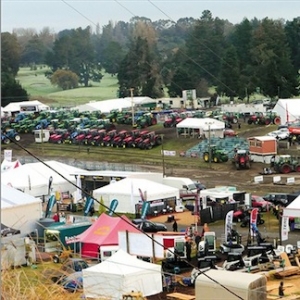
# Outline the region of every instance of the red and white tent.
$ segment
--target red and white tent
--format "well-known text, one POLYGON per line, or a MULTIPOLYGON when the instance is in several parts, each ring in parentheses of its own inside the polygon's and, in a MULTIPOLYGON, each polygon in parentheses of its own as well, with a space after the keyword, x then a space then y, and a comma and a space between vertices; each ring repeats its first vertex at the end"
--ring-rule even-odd
POLYGON ((88 229, 81 234, 77 236, 75 241, 82 243, 81 254, 86 257, 98 257, 99 247, 102 246, 108 246, 119 245, 118 234, 119 231, 140 232, 132 223, 126 216, 118 217, 112 217, 104 213, 88 228, 88 229))

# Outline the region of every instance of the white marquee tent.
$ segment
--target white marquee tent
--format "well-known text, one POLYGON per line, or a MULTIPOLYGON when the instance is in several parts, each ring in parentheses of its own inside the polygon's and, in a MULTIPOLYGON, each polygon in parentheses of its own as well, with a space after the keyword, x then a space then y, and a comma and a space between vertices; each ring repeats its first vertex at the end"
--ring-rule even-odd
POLYGON ((79 112, 88 111, 90 112, 95 111, 100 111, 103 113, 108 113, 112 110, 114 110, 131 109, 133 104, 133 106, 137 106, 143 104, 151 103, 156 101, 149 97, 134 97, 132 98, 128 97, 126 98, 122 98, 114 99, 99 101, 94 101, 81 105, 71 108, 74 110, 78 110, 79 112))
POLYGON ((285 124, 288 122, 292 122, 298 120, 300 120, 300 99, 279 99, 276 104, 272 111, 276 112, 280 117, 281 119, 281 124, 285 124))
MULTIPOLYGON (((152 201, 170 198, 174 198, 179 199, 179 189, 167 186, 150 180, 138 178, 126 178, 119 181, 110 184, 100 188, 93 191, 93 196, 98 200, 103 199, 105 205, 109 207, 112 200, 117 199, 119 203, 116 209, 117 212, 122 213, 135 213, 135 205, 138 204, 141 199, 139 189, 146 194, 146 200, 151 202, 152 201)), ((99 203, 95 203, 95 210, 98 210, 99 203)))
POLYGON ((290 217, 295 217, 300 218, 300 196, 299 196, 291 202, 286 208, 284 208, 283 212, 283 216, 290 217))
POLYGON ((31 101, 13 102, 9 103, 8 105, 3 108, 3 112, 11 113, 15 112, 19 112, 20 110, 20 106, 24 105, 29 106, 37 106, 40 111, 43 110, 49 110, 50 108, 49 106, 44 104, 37 100, 33 100, 31 101))
POLYGON ((141 292, 144 297, 158 294, 158 293, 162 292, 162 282, 161 265, 145 262, 129 254, 122 250, 119 250, 108 259, 96 265, 83 270, 83 288, 85 296, 89 298, 117 300, 122 299, 122 295, 132 292, 141 292))
POLYGON ((208 136, 209 129, 211 131, 211 135, 215 137, 223 137, 224 130, 225 128, 225 122, 210 118, 187 118, 182 121, 176 125, 177 130, 178 129, 184 129, 184 131, 187 131, 191 129, 196 130, 198 130, 200 134, 204 134, 203 133, 207 136, 208 136))
POLYGON ((36 223, 42 216, 42 203, 41 199, 33 197, 18 190, 2 183, 1 186, 1 223, 9 227, 20 230, 22 234, 26 235, 33 231, 36 227, 37 223, 36 223))
POLYGON ((1 174, 1 179, 2 183, 19 189, 32 196, 39 197, 44 195, 48 195, 48 190, 49 178, 53 177, 52 186, 53 191, 68 192, 72 193, 76 191, 76 187, 72 185, 72 183, 76 184, 76 180, 75 176, 69 174, 74 174, 74 172, 79 172, 84 170, 55 161, 45 161, 44 163, 40 162, 34 163, 30 163, 22 165, 17 168, 8 171, 1 174), (60 173, 63 177, 59 175, 60 173), (57 171, 58 173, 54 172, 57 171))

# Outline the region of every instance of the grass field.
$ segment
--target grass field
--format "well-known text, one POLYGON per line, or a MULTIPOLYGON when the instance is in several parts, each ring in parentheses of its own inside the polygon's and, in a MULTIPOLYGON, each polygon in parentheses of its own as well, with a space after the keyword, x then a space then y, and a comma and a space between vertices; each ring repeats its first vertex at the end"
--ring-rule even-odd
POLYGON ((36 70, 32 70, 28 67, 26 68, 21 68, 16 79, 20 82, 22 86, 26 89, 29 94, 31 99, 40 100, 43 102, 53 106, 73 106, 89 102, 90 101, 96 101, 117 98, 117 91, 118 89, 117 78, 105 73, 103 78, 100 83, 91 82, 92 87, 81 87, 76 89, 64 91, 63 90, 52 85, 48 79, 44 75, 48 68, 44 67, 40 68, 40 67, 36 70))

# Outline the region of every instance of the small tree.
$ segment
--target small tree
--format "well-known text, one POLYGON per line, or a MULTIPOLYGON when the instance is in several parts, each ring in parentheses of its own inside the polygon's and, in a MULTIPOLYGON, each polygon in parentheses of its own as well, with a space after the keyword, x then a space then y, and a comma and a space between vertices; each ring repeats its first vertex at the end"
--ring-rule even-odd
POLYGON ((73 72, 72 71, 59 69, 60 70, 55 71, 51 77, 50 80, 52 85, 55 85, 63 89, 64 90, 73 89, 78 87, 79 77, 73 72))

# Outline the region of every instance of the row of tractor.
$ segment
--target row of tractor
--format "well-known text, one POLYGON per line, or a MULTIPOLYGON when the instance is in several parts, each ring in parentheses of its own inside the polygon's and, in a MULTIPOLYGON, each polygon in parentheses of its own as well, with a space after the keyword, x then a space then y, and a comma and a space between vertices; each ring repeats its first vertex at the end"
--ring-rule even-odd
POLYGON ((250 126, 251 124, 260 125, 268 125, 272 124, 279 125, 281 124, 281 120, 279 116, 275 113, 271 112, 266 113, 258 112, 251 115, 250 115, 247 122, 250 126))
POLYGON ((154 132, 155 131, 150 132, 146 130, 141 131, 136 129, 131 131, 121 130, 122 131, 112 130, 108 131, 104 129, 89 129, 77 130, 72 132, 65 129, 63 130, 57 130, 51 133, 49 138, 49 142, 59 144, 63 143, 66 144, 71 144, 93 146, 113 147, 120 148, 137 148, 147 150, 151 149, 154 147, 162 144, 162 137, 154 132))

